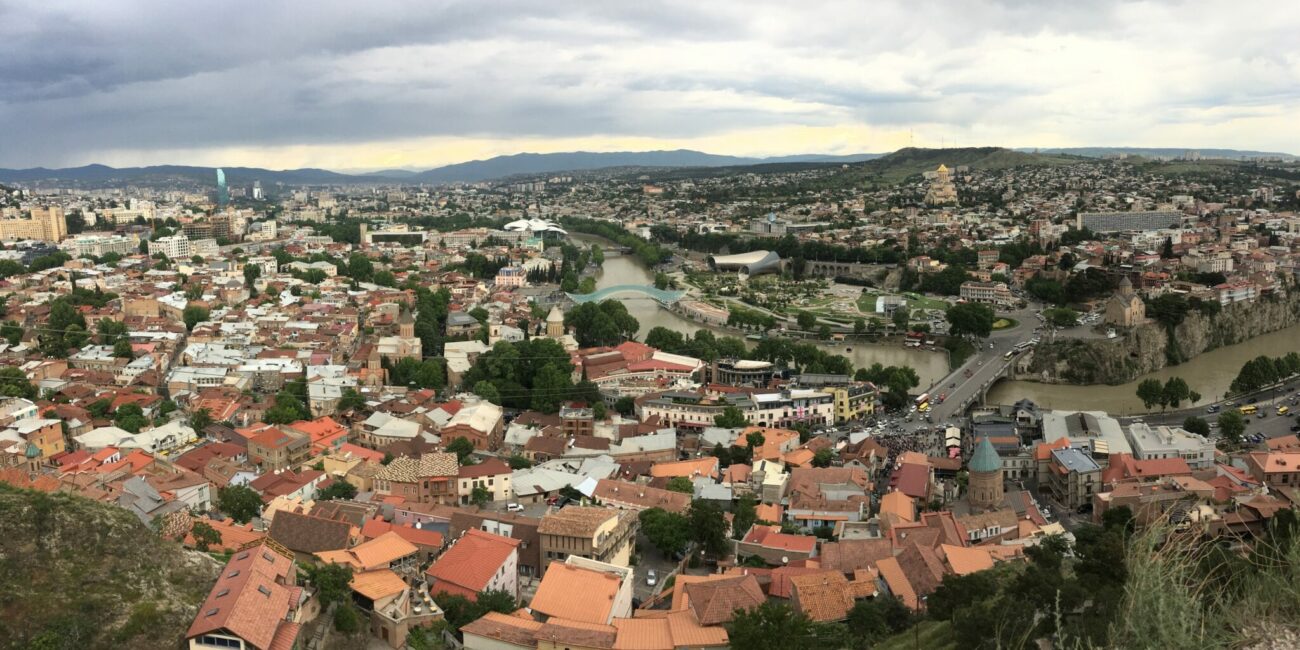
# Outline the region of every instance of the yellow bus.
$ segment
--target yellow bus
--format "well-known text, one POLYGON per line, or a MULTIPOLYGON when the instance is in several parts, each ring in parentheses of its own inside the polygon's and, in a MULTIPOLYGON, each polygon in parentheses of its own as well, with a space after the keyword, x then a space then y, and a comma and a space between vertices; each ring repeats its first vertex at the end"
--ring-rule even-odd
POLYGON ((1239 412, 1244 415, 1251 415, 1255 413, 1257 409, 1257 407, 1253 405, 1244 405, 1239 408, 1239 412))
POLYGON ((1285 405, 1279 405, 1276 409, 1276 414, 1280 416, 1285 415, 1289 412, 1289 407, 1285 405))

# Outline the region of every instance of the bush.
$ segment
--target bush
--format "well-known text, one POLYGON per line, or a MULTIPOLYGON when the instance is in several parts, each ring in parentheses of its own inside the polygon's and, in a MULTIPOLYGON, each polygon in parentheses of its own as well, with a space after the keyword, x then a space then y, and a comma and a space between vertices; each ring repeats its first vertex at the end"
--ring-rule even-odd
POLYGON ((354 634, 360 631, 361 625, 360 617, 354 608, 349 605, 343 605, 338 607, 335 611, 333 619, 333 624, 336 631, 346 634, 354 634))

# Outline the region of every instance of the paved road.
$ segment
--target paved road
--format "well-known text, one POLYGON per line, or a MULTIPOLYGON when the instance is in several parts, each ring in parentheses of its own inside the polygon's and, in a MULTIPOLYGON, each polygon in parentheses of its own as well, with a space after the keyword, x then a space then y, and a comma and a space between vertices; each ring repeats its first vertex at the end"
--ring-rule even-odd
POLYGON ((1034 305, 1025 309, 997 315, 1017 319, 1017 325, 1009 329, 993 332, 987 340, 979 342, 980 347, 977 353, 930 388, 932 400, 940 394, 946 394, 943 404, 932 404, 930 415, 936 424, 962 415, 968 402, 977 397, 981 390, 997 376, 1008 363, 1013 363, 1018 356, 1009 361, 1004 357, 1015 345, 1032 339, 1040 322, 1036 315, 1038 310, 1034 305), (967 370, 971 371, 971 377, 964 375, 967 370))

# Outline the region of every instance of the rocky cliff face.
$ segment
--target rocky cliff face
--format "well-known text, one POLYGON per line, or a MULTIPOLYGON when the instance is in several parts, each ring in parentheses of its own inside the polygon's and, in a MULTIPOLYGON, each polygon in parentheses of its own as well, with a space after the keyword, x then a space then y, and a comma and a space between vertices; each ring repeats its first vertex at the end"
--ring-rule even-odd
POLYGON ((1284 298, 1232 305, 1213 315, 1191 310, 1181 324, 1170 330, 1161 323, 1150 321, 1115 339, 1065 339, 1039 344, 1029 363, 1029 370, 1018 378, 1048 383, 1095 384, 1122 384, 1159 369, 1186 361, 1206 351, 1241 342, 1300 323, 1300 292, 1284 298))

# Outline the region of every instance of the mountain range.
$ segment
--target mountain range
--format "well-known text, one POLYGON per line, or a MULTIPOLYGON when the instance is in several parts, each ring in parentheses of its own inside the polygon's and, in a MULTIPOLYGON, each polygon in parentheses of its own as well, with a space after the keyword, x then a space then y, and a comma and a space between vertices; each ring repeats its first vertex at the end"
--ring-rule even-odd
MULTIPOLYGON (((391 169, 365 173, 344 173, 314 168, 283 170, 243 167, 223 167, 229 185, 247 185, 258 179, 266 186, 277 184, 298 185, 407 183, 416 184, 441 184, 498 180, 518 176, 535 176, 615 168, 650 169, 725 168, 761 165, 858 163, 883 159, 879 164, 893 167, 923 162, 929 164, 933 156, 944 159, 974 155, 973 160, 947 161, 951 163, 996 167, 1033 163, 1033 159, 1022 158, 1036 152, 1039 156, 1100 157, 1122 153, 1154 158, 1183 156, 1189 149, 1168 148, 1100 147, 1020 149, 978 148, 932 150, 903 149, 890 154, 866 153, 847 155, 808 154, 762 158, 721 155, 685 149, 636 152, 603 152, 521 153, 448 165, 422 171, 391 169), (916 159, 918 152, 924 152, 923 161, 916 159)), ((0 183, 30 183, 44 181, 70 181, 98 185, 129 182, 163 181, 172 178, 215 184, 215 168, 177 165, 117 168, 96 164, 70 168, 0 169, 0 183)), ((1191 149, 1206 158, 1240 159, 1262 157, 1297 158, 1291 154, 1227 149, 1191 149)))
POLYGON ((1203 158, 1230 159, 1270 158, 1297 159, 1295 155, 1286 153, 1212 148, 1205 149, 1191 148, 1155 148, 1133 147, 1077 147, 1073 148, 1019 148, 1015 151, 1051 154, 1064 154, 1098 158, 1121 154, 1154 158, 1179 158, 1190 152, 1195 152, 1203 158))
MULTIPOLYGON (((741 157, 711 154, 690 150, 636 152, 575 152, 542 154, 524 153, 449 165, 423 171, 393 169, 361 174, 348 174, 313 168, 285 170, 239 167, 223 167, 229 185, 242 185, 259 179, 264 185, 279 183, 291 185, 379 183, 392 182, 433 184, 488 181, 516 176, 573 172, 622 167, 668 168, 740 166, 773 163, 838 163, 859 162, 880 157, 884 154, 824 155, 811 154, 763 158, 741 157)), ((185 178, 205 182, 215 182, 215 168, 174 165, 122 168, 94 164, 75 168, 48 169, 43 167, 24 169, 0 169, 0 182, 74 181, 86 183, 128 182, 148 179, 185 178)))

